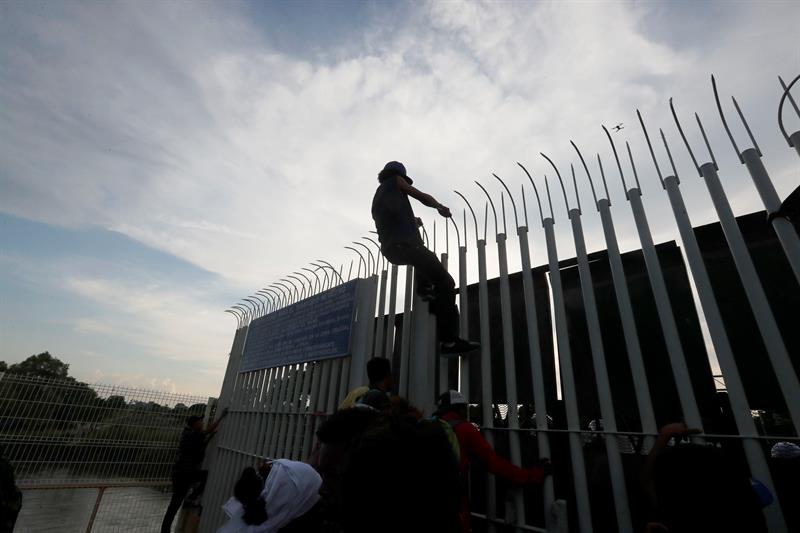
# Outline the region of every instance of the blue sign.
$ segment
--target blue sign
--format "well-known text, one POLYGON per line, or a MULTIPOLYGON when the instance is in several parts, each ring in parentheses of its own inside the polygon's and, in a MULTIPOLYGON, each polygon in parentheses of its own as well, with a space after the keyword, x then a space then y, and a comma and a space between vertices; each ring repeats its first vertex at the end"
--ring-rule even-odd
POLYGON ((345 356, 349 354, 353 326, 357 284, 359 280, 353 280, 256 319, 249 326, 241 363, 240 372, 345 356))

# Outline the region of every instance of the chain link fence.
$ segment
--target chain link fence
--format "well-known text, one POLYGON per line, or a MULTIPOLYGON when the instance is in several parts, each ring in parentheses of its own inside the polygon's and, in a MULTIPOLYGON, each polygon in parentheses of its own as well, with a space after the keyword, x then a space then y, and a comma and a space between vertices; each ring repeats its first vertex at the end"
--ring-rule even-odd
POLYGON ((61 379, 6 373, 0 373, 0 441, 6 458, 14 467, 17 484, 23 493, 23 505, 14 531, 22 532, 157 531, 170 497, 170 473, 185 418, 190 415, 212 416, 216 399, 110 385, 82 383, 71 378, 61 379))

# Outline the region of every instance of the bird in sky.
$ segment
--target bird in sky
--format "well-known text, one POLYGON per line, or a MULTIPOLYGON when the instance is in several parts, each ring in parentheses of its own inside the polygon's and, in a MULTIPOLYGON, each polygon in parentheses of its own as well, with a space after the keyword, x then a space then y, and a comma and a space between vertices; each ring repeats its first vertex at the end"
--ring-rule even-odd
POLYGON ((620 123, 618 124, 612 128, 615 132, 619 132, 620 130, 624 129, 623 123, 620 123))

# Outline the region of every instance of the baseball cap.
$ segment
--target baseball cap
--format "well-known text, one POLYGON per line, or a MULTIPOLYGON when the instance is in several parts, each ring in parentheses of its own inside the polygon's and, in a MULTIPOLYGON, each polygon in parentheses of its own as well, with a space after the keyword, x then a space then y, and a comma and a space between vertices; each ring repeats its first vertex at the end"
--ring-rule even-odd
POLYGON ((403 177, 409 184, 413 184, 413 180, 407 175, 406 167, 401 163, 397 161, 391 161, 386 164, 382 172, 389 173, 394 173, 399 175, 403 177))
POLYGON ((449 390, 439 396, 437 404, 438 408, 437 412, 443 413, 449 410, 453 407, 462 405, 466 406, 467 402, 463 394, 456 390, 449 390))

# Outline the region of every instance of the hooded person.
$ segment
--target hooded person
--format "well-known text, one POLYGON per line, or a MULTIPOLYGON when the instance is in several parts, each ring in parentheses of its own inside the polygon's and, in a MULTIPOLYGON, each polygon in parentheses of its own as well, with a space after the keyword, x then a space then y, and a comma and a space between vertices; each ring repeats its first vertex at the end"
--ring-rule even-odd
POLYGON ((270 463, 262 470, 263 480, 263 489, 260 481, 256 484, 253 477, 255 472, 251 467, 245 470, 235 489, 235 494, 223 506, 223 510, 229 518, 228 522, 216 531, 219 533, 272 533, 282 531, 303 531, 308 529, 298 524, 310 514, 319 500, 319 490, 323 480, 312 466, 306 463, 284 459, 278 459, 270 463))

